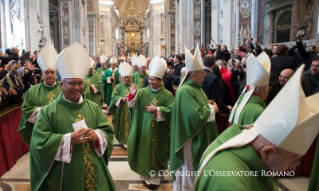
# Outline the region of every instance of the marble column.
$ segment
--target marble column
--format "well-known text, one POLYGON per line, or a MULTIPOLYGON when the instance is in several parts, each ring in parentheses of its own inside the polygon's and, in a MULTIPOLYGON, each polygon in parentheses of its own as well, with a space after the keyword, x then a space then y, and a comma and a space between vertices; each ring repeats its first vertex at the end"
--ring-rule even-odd
POLYGON ((121 52, 119 54, 120 56, 123 52, 124 54, 125 42, 125 34, 124 27, 125 26, 121 27, 121 52))
POLYGON ((236 6, 236 23, 235 21, 236 25, 236 31, 235 36, 236 34, 235 39, 235 47, 233 48, 237 49, 236 48, 239 44, 239 39, 240 33, 239 29, 240 31, 239 27, 240 28, 239 24, 240 20, 240 3, 241 2, 237 1, 236 6))
POLYGON ((292 3, 292 9, 291 22, 290 37, 290 41, 294 41, 295 37, 296 39, 295 31, 296 25, 298 21, 299 4, 299 0, 294 0, 292 3))
POLYGON ((206 15, 205 10, 205 0, 201 0, 201 45, 202 43, 205 47, 206 46, 205 43, 206 45, 205 38, 205 13, 206 15))
POLYGON ((54 42, 53 44, 55 49, 59 51, 58 52, 62 51, 58 49, 60 48, 59 45, 59 17, 58 12, 52 12, 51 15, 52 15, 52 19, 51 20, 53 24, 53 38, 54 42))
POLYGON ((6 40, 6 28, 5 11, 5 2, 4 0, 0 0, 1 22, 1 44, 2 52, 6 52, 5 51, 7 47, 6 40))
POLYGON ((268 17, 268 44, 273 44, 274 42, 274 13, 272 11, 268 11, 267 13, 268 17))
POLYGON ((258 28, 257 24, 258 12, 258 0, 252 0, 251 3, 251 7, 252 5, 251 10, 251 36, 252 38, 256 38, 257 40, 257 32, 258 28))
POLYGON ((144 38, 143 40, 144 32, 144 27, 141 27, 140 30, 140 54, 144 55, 144 38))

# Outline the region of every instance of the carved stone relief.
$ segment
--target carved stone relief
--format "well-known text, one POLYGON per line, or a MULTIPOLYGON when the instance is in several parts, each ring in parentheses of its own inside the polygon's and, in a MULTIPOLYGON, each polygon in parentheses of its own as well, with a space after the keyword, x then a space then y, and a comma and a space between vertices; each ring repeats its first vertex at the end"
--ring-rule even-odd
POLYGON ((248 40, 250 36, 251 31, 249 25, 249 24, 245 27, 244 28, 242 24, 241 26, 240 33, 240 38, 239 36, 240 44, 238 45, 243 45, 248 43, 248 40))
POLYGON ((304 21, 300 22, 299 21, 296 25, 295 34, 296 35, 299 30, 303 31, 304 35, 304 39, 309 39, 311 38, 311 34, 313 25, 313 13, 314 11, 312 6, 309 6, 307 11, 305 12, 304 21))
POLYGON ((63 34, 62 32, 63 40, 63 49, 67 48, 70 44, 70 40, 69 35, 70 31, 69 10, 69 3, 67 2, 62 2, 61 5, 62 9, 61 13, 62 23, 62 28, 63 34))
POLYGON ((242 18, 248 18, 250 16, 251 10, 251 0, 240 0, 240 14, 242 18))
POLYGON ((13 25, 19 25, 22 21, 21 9, 21 5, 19 1, 12 1, 10 9, 11 15, 11 21, 13 25))

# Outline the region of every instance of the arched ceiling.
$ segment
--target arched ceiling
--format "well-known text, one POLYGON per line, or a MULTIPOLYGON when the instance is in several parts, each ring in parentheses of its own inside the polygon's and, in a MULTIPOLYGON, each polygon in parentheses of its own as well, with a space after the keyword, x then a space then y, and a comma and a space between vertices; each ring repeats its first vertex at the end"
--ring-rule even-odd
POLYGON ((141 18, 145 17, 147 9, 149 9, 150 2, 148 1, 150 0, 113 0, 114 6, 117 11, 118 9, 119 16, 120 18, 124 18, 131 17, 134 15, 134 17, 141 18))

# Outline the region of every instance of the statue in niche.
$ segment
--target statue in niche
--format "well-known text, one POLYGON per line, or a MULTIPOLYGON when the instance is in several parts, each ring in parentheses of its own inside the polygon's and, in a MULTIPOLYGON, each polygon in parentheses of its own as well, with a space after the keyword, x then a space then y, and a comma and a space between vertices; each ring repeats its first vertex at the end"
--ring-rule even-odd
POLYGON ((11 22, 15 25, 16 25, 20 24, 22 20, 21 11, 21 7, 19 2, 13 2, 11 5, 11 11, 10 9, 11 15, 11 22))
POLYGON ((37 16, 37 20, 38 28, 38 42, 40 43, 42 41, 43 37, 44 26, 40 23, 40 19, 38 14, 37 16))
POLYGON ((295 33, 296 35, 300 30, 304 31, 304 39, 310 39, 311 37, 312 30, 313 24, 313 10, 312 6, 309 6, 307 12, 306 10, 304 20, 303 22, 299 22, 296 24, 295 33))

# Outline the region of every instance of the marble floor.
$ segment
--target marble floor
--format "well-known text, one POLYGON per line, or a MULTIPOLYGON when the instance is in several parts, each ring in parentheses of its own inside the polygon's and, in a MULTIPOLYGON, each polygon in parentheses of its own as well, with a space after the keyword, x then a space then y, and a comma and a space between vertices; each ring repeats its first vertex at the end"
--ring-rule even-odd
MULTIPOLYGON (((140 179, 139 175, 132 171, 129 166, 127 160, 127 153, 125 148, 115 140, 114 143, 114 147, 110 161, 108 166, 111 174, 113 178, 115 184, 116 190, 123 191, 131 191, 136 190, 141 191, 149 189, 145 187, 140 179)), ((4 174, 0 179, 0 191, 30 191, 30 182, 29 153, 27 153, 21 157, 11 170, 4 174)), ((306 191, 308 186, 309 181, 309 177, 295 177, 293 178, 282 178, 278 179, 278 185, 281 191, 306 191)), ((164 177, 161 182, 161 186, 156 190, 161 191, 173 191, 173 182, 171 177, 164 177)), ((111 115, 106 117, 111 121, 111 115)))

